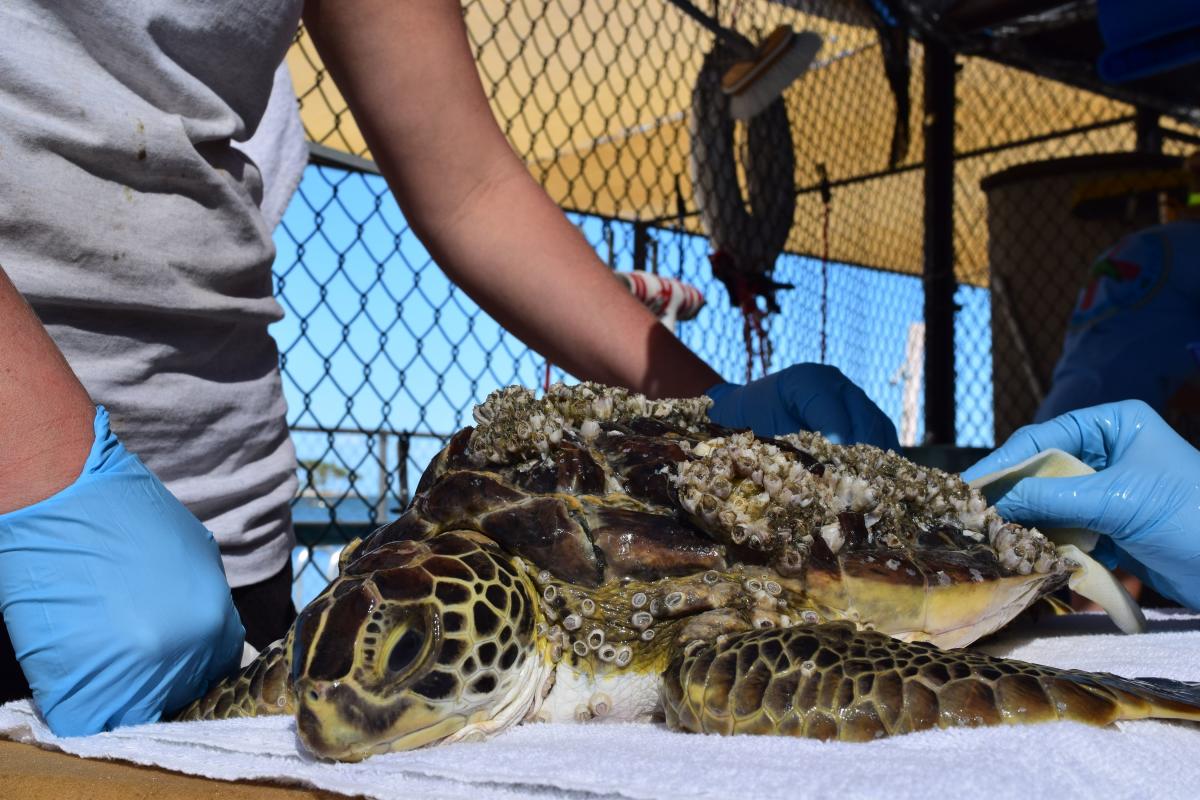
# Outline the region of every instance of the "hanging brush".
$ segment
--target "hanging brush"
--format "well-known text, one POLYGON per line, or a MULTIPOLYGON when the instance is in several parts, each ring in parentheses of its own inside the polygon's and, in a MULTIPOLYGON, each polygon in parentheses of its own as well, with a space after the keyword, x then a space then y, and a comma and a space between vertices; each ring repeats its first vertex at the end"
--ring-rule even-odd
POLYGON ((721 80, 721 91, 730 99, 729 112, 734 119, 747 120, 761 112, 782 95, 783 91, 808 69, 821 46, 823 40, 817 33, 809 31, 797 33, 787 26, 779 26, 756 46, 737 33, 722 26, 688 0, 668 0, 675 6, 713 33, 719 41, 740 56, 726 71, 721 80))

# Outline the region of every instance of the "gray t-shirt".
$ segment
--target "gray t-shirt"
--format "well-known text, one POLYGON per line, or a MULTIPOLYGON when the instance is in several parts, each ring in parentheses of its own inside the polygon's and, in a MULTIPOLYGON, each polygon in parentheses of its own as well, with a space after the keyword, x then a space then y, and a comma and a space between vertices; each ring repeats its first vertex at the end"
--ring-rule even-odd
POLYGON ((271 233, 258 207, 263 185, 256 166, 230 142, 250 138, 266 106, 274 73, 298 24, 301 0, 4 0, 0 5, 0 212, 0 263, 35 309, 96 402, 108 406, 116 433, 217 536, 231 585, 246 585, 269 577, 285 565, 291 545, 289 502, 295 490, 295 453, 288 436, 276 347, 266 328, 283 314, 272 293, 270 268, 274 255, 271 233))

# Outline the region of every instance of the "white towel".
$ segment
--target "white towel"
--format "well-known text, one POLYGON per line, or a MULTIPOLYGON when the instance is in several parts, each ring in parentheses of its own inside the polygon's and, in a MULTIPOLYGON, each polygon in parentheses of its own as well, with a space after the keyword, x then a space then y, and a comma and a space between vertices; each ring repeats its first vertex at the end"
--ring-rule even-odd
MULTIPOLYGON (((51 734, 25 701, 0 707, 0 735, 87 757, 112 758, 215 778, 268 780, 375 798, 504 798, 540 795, 579 798, 836 798, 885 797, 891 800, 946 797, 1033 798, 1188 798, 1200 796, 1200 725, 1151 721, 1127 722, 1105 730, 1073 723, 933 731, 862 744, 825 743, 788 738, 692 736, 649 724, 523 725, 484 743, 467 743, 372 757, 357 765, 316 762, 298 749, 292 719, 277 718, 137 726, 91 737, 62 739, 51 734)), ((1058 666, 1200 681, 1200 613, 1151 611, 1148 634, 1120 636, 1102 616, 1078 615, 1041 620, 1036 628, 1022 627, 985 648, 996 654, 1058 666)))

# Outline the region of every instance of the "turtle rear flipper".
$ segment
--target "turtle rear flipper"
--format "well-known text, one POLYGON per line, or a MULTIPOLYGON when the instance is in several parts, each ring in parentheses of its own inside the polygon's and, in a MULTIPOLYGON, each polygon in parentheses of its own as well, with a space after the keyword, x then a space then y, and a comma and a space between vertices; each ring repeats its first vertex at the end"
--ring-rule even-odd
MULTIPOLYGON (((1180 681, 1153 677, 1143 677, 1131 679, 1104 673, 1089 676, 1121 695, 1127 711, 1140 701, 1145 704, 1147 711, 1141 718, 1155 718, 1200 721, 1200 683, 1180 681)), ((1139 718, 1132 713, 1122 719, 1139 718)))
POLYGON ((289 668, 285 657, 285 638, 270 645, 236 675, 219 682, 210 688, 202 697, 170 716, 170 721, 209 720, 296 713, 292 692, 288 679, 289 668))
POLYGON ((663 675, 662 698, 669 727, 693 732, 774 734, 859 742, 936 727, 977 726, 1068 720, 1103 726, 1118 720, 1153 717, 1200 721, 1200 686, 1153 679, 1128 680, 1114 675, 1057 669, 970 652, 946 652, 924 643, 906 643, 876 632, 860 631, 845 622, 734 634, 714 642, 693 642, 677 655, 663 675))

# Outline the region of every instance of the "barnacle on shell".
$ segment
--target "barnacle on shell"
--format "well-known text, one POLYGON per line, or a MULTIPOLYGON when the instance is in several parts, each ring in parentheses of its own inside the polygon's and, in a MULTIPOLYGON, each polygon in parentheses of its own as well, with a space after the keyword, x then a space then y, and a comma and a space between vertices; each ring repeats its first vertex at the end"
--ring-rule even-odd
POLYGON ((774 444, 746 432, 710 439, 690 448, 693 460, 680 464, 674 477, 682 506, 713 535, 727 543, 775 553, 778 559, 796 561, 818 536, 833 554, 845 545, 846 529, 842 514, 858 514, 877 546, 892 549, 916 548, 915 534, 943 525, 959 532, 965 541, 992 547, 1002 568, 1013 574, 1046 573, 1065 569, 1052 542, 1038 531, 1003 521, 978 492, 969 488, 958 476, 912 463, 896 453, 866 445, 836 446, 817 433, 806 432, 782 437, 774 444), (816 459, 808 467, 795 450, 816 459))
MULTIPOLYGON (((692 443, 680 441, 689 458, 674 465, 672 477, 682 507, 711 535, 724 543, 769 552, 784 571, 798 574, 812 545, 821 544, 837 554, 850 536, 865 537, 871 546, 892 550, 920 548, 919 536, 948 528, 963 547, 990 547, 1002 568, 1012 574, 1046 573, 1066 569, 1053 543, 1038 531, 1003 521, 978 492, 968 487, 957 475, 917 465, 898 454, 867 445, 837 446, 815 431, 790 434, 774 440, 760 439, 746 431, 692 443)), ((628 390, 586 382, 571 386, 555 383, 540 399, 529 389, 514 386, 495 391, 474 410, 476 425, 466 450, 476 464, 507 464, 529 459, 548 460, 566 436, 585 444, 601 436, 602 425, 649 417, 695 433, 703 432, 711 402, 707 397, 654 400, 628 390)), ((623 491, 616 483, 609 490, 623 491)))
POLYGON ((651 400, 640 394, 621 388, 585 382, 570 386, 556 382, 540 399, 528 388, 512 386, 496 390, 474 409, 475 428, 467 449, 477 463, 505 463, 511 460, 544 456, 559 443, 567 432, 587 442, 597 437, 602 422, 626 422, 643 416, 695 431, 706 420, 711 401, 708 397, 651 400))
POLYGON ((799 460, 774 445, 743 432, 702 442, 690 448, 694 460, 679 464, 675 479, 681 505, 712 533, 727 542, 766 551, 783 550, 793 545, 793 536, 803 536, 827 522, 835 504, 834 494, 829 485, 806 469, 799 460))

